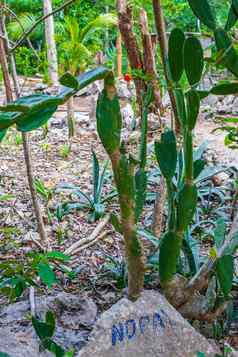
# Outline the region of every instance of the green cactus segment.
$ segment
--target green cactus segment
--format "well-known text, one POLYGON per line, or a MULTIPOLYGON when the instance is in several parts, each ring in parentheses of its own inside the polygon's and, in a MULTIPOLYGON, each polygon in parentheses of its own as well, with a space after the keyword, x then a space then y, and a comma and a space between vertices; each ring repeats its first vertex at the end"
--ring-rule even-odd
POLYGON ((189 183, 193 181, 194 177, 193 172, 193 142, 192 133, 191 131, 187 129, 184 133, 184 152, 185 170, 185 178, 189 183))
POLYGON ((183 49, 185 40, 185 36, 182 30, 176 28, 172 30, 172 31, 169 38, 169 47, 168 56, 170 73, 171 77, 174 82, 178 82, 181 78, 184 68, 183 49))
POLYGON ((110 98, 109 89, 104 89, 100 95, 98 100, 96 113, 97 119, 97 128, 99 136, 102 142, 105 149, 110 156, 115 150, 119 150, 120 146, 121 134, 122 120, 119 101, 117 95, 113 95, 115 96, 110 98))
POLYGON ((48 108, 42 109, 39 113, 39 111, 28 114, 23 114, 20 118, 16 120, 17 129, 22 132, 27 132, 38 129, 39 128, 48 122, 48 121, 57 110, 57 106, 51 106, 48 108))
POLYGON ((215 40, 217 49, 219 53, 218 54, 218 63, 220 63, 224 65, 228 70, 236 76, 238 76, 238 56, 232 44, 232 42, 227 33, 223 29, 219 29, 215 31, 215 40))
POLYGON ((136 200, 135 215, 136 221, 137 223, 139 219, 143 209, 146 198, 147 180, 147 175, 145 171, 146 170, 140 169, 136 172, 135 179, 136 196, 136 200))
POLYGON ((0 130, 2 130, 6 129, 11 126, 15 124, 16 120, 16 119, 19 115, 19 113, 11 113, 7 112, 1 113, 0 111, 0 130))
POLYGON ((203 54, 203 50, 200 42, 197 38, 193 37, 190 37, 186 39, 184 46, 184 64, 186 75, 191 86, 192 86, 198 83, 201 79, 204 66, 203 54))
POLYGON ((178 116, 180 123, 182 127, 186 126, 187 118, 186 114, 186 110, 184 94, 182 90, 178 88, 179 89, 175 89, 174 92, 176 103, 178 116))
POLYGON ((214 16, 213 15, 213 11, 210 5, 209 4, 208 0, 188 0, 188 2, 191 8, 195 15, 196 16, 209 28, 212 30, 215 30, 216 28, 216 21, 214 16))
POLYGON ((84 88, 85 87, 97 80, 100 80, 105 78, 111 71, 105 67, 99 67, 97 68, 92 70, 84 73, 80 75, 77 77, 73 76, 72 74, 68 72, 63 75, 60 79, 60 83, 64 86, 71 88, 77 91, 84 88))
POLYGON ((238 92, 238 82, 228 82, 224 83, 218 84, 213 87, 210 92, 215 95, 228 95, 237 94, 238 92))
POLYGON ((161 171, 163 175, 166 179, 172 179, 175 173, 177 162, 177 157, 176 138, 174 132, 170 130, 168 130, 163 133, 161 137, 161 141, 159 142, 155 142, 155 152, 158 163, 161 171))
POLYGON ((187 108, 187 125, 189 130, 193 130, 196 124, 197 118, 199 114, 200 106, 200 98, 197 92, 193 90, 191 90, 186 94, 187 108))
POLYGON ((159 263, 159 267, 160 281, 162 285, 166 283, 171 280, 176 272, 177 261, 179 257, 182 244, 182 240, 173 232, 167 232, 163 237, 161 241, 160 248, 159 263))
POLYGON ((179 193, 178 198, 178 202, 177 223, 177 232, 184 232, 187 228, 191 222, 195 213, 197 202, 197 197, 198 195, 196 186, 194 185, 185 184, 179 193))
POLYGON ((227 21, 225 27, 225 31, 230 31, 231 29, 236 23, 238 19, 238 15, 237 15, 238 13, 235 9, 233 4, 231 4, 228 15, 227 21))

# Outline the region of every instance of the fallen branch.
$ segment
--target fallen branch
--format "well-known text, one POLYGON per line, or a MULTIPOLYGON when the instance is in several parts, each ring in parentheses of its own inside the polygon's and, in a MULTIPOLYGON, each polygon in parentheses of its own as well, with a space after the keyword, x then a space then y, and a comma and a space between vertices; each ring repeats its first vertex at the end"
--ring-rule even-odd
POLYGON ((35 292, 34 287, 31 286, 30 289, 29 294, 30 308, 31 312, 31 316, 35 317, 36 313, 35 298, 35 292))
POLYGON ((74 256, 80 252, 92 246, 97 243, 97 242, 101 240, 108 235, 110 231, 105 231, 103 232, 94 239, 86 244, 83 245, 79 247, 75 250, 73 251, 71 255, 75 255, 74 256))
POLYGON ((79 248, 88 244, 89 243, 93 242, 97 237, 105 226, 109 223, 110 219, 110 214, 109 214, 105 216, 99 223, 89 237, 84 238, 79 241, 75 243, 67 249, 65 250, 64 254, 67 255, 73 255, 79 248))

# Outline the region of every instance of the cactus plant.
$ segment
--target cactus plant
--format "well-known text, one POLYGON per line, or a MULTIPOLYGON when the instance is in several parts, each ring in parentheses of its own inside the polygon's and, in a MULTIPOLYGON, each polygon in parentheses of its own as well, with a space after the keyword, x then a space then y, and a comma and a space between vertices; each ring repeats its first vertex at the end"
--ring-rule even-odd
MULTIPOLYGON (((181 124, 183 136, 183 157, 181 161, 183 162, 183 170, 181 178, 175 183, 174 177, 176 169, 178 156, 177 151, 175 134, 170 130, 162 134, 161 141, 155 143, 155 154, 162 173, 166 180, 168 196, 168 205, 169 209, 167 230, 161 241, 160 250, 159 266, 161 283, 165 286, 172 280, 176 270, 176 266, 182 245, 185 233, 194 216, 197 203, 197 189, 194 183, 193 141, 193 136, 192 132, 195 127, 200 107, 200 97, 196 88, 201 79, 203 68, 203 51, 200 42, 195 38, 182 36, 181 31, 176 29, 171 32, 172 39, 168 42, 173 45, 175 35, 180 44, 175 44, 179 48, 183 48, 183 52, 179 54, 182 57, 177 60, 179 64, 183 63, 183 67, 178 70, 173 58, 169 58, 170 72, 174 81, 173 85, 179 118, 181 124), (188 82, 190 85, 190 90, 185 94, 181 87, 179 81, 184 71, 185 71, 188 82)), ((174 55, 172 48, 169 52, 169 57, 174 55)))

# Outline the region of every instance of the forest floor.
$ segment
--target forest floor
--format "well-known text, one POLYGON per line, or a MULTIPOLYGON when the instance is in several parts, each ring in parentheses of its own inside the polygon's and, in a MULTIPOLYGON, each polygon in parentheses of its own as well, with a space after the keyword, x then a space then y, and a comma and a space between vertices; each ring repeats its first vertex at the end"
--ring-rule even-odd
MULTIPOLYGON (((84 211, 77 211, 67 215, 59 222, 53 214, 49 223, 48 208, 52 214, 59 203, 67 202, 71 197, 59 187, 63 184, 73 184, 79 186, 84 193, 92 193, 92 159, 91 150, 94 149, 101 164, 105 163, 106 155, 95 131, 95 123, 89 123, 90 97, 80 97, 75 100, 77 123, 76 129, 77 134, 71 143, 70 152, 68 148, 68 138, 65 106, 60 108, 49 125, 49 132, 45 138, 41 129, 31 134, 30 138, 33 166, 36 178, 40 179, 48 192, 52 192, 52 196, 48 202, 40 197, 45 222, 50 246, 52 250, 59 250, 63 252, 76 241, 89 236, 97 224, 88 222, 88 213, 84 211)), ((26 178, 24 161, 20 135, 13 130, 8 133, 1 146, 0 157, 0 193, 5 199, 0 202, 0 261, 17 257, 22 258, 23 254, 37 247, 33 241, 39 239, 36 230, 36 223, 32 211, 31 200, 26 178)), ((122 241, 120 235, 114 233, 109 225, 108 235, 91 247, 82 251, 73 261, 72 267, 78 274, 77 279, 70 283, 60 275, 59 277, 66 291, 73 292, 79 288, 89 290, 99 304, 103 310, 119 297, 111 293, 110 285, 114 285, 105 278, 103 267, 112 264, 111 258, 119 263, 123 262, 122 241)), ((195 141, 197 146, 208 140, 208 155, 221 165, 238 167, 238 156, 236 150, 227 149, 224 144, 224 132, 212 132, 217 126, 213 119, 205 120, 201 114, 195 134, 195 141)), ((144 218, 145 226, 150 227, 153 207, 147 206, 144 218)), ((156 131, 150 135, 150 143, 160 134, 156 131)), ((112 187, 109 179, 104 191, 109 193, 112 187)), ((118 210, 117 203, 113 200, 110 210, 118 210)), ((226 175, 218 185, 226 186, 226 175)))

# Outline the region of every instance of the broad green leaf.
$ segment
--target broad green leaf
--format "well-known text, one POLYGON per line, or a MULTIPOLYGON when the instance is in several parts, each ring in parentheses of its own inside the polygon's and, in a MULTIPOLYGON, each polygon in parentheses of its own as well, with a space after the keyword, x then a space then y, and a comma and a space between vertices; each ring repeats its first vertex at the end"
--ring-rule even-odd
POLYGON ((183 49, 185 40, 185 36, 183 32, 183 31, 178 28, 176 28, 172 30, 172 31, 169 38, 169 49, 168 54, 169 64, 170 74, 174 82, 178 82, 180 79, 182 75, 184 68, 184 64, 183 49))
POLYGON ((167 282, 171 280, 176 272, 176 267, 178 258, 179 258, 182 242, 182 241, 175 233, 171 232, 167 232, 163 237, 160 245, 159 266, 160 280, 162 285, 167 282))
POLYGON ((190 91, 186 93, 187 109, 187 125, 189 130, 193 130, 196 124, 199 113, 200 107, 200 100, 199 96, 197 92, 193 90, 190 90, 190 91))
POLYGON ((61 252, 56 251, 52 251, 47 253, 45 254, 47 255, 45 255, 47 259, 51 259, 56 260, 63 261, 65 262, 70 260, 71 258, 72 257, 68 256, 61 252))
POLYGON ((190 84, 192 86, 198 83, 201 79, 202 74, 204 65, 203 54, 203 50, 200 41, 195 37, 190 36, 186 40, 184 46, 184 64, 186 75, 190 84))
POLYGON ((2 133, 3 136, 3 132, 5 136, 6 130, 4 130, 11 126, 15 124, 16 120, 19 116, 19 113, 1 112, 0 113, 0 129, 2 133))
POLYGON ((190 6, 195 15, 196 16, 209 28, 212 30, 215 30, 216 28, 216 22, 215 18, 213 14, 213 10, 209 4, 208 0, 188 0, 190 6))
POLYGON ((185 184, 181 190, 178 195, 178 204, 177 221, 178 219, 177 226, 177 230, 181 232, 184 232, 187 228, 191 222, 195 213, 197 204, 197 195, 198 197, 197 189, 195 185, 191 185, 185 184))
POLYGON ((234 8, 234 10, 238 16, 238 0, 232 0, 232 5, 234 8))
POLYGON ((219 259, 216 266, 216 271, 217 275, 220 285, 221 288, 225 297, 229 297, 228 296, 232 288, 232 284, 234 271, 234 260, 232 256, 230 255, 225 255, 219 259))
POLYGON ((28 132, 39 128, 46 124, 47 122, 57 110, 57 106, 48 106, 50 107, 46 108, 40 110, 36 112, 32 112, 28 114, 23 114, 20 118, 16 120, 17 128, 19 131, 24 132, 28 132))
POLYGON ((194 179, 196 179, 200 175, 204 168, 206 164, 206 163, 203 159, 199 159, 195 161, 194 160, 193 167, 194 175, 194 179))
POLYGON ((52 326, 53 332, 54 330, 53 334, 54 334, 56 326, 55 316, 54 315, 52 311, 47 311, 46 313, 45 320, 46 324, 50 326, 52 326))
POLYGON ((197 92, 200 98, 200 100, 202 100, 209 96, 210 92, 210 91, 201 90, 197 90, 197 92))
POLYGON ((164 132, 161 136, 161 141, 159 142, 155 142, 155 154, 161 171, 163 175, 166 179, 172 179, 175 173, 177 162, 177 157, 176 138, 174 132, 170 130, 164 132))
POLYGON ((65 356, 65 352, 61 347, 61 346, 57 344, 57 343, 52 340, 48 338, 42 341, 42 343, 43 347, 54 354, 55 356, 56 357, 63 357, 65 356))
POLYGON ((0 352, 0 357, 13 357, 8 354, 4 352, 0 352))
POLYGON ((229 10, 227 21, 225 27, 225 31, 230 31, 232 27, 236 24, 238 18, 237 13, 234 7, 233 3, 232 3, 229 10))
POLYGON ((57 280, 54 272, 50 266, 49 264, 39 263, 37 267, 38 269, 38 273, 42 281, 50 288, 51 288, 54 283, 57 283, 57 280))
POLYGON ((238 92, 238 82, 225 82, 227 83, 223 83, 215 85, 211 90, 211 93, 215 95, 226 95, 237 94, 238 92))
POLYGON ((228 69, 236 76, 238 76, 238 56, 235 49, 234 48, 231 40, 225 30, 221 29, 219 29, 215 31, 215 39, 216 45, 218 52, 218 58, 217 62, 222 64, 228 69))
POLYGON ((34 317, 32 317, 32 323, 37 335, 40 339, 41 340, 43 340, 47 338, 51 338, 53 336, 55 329, 55 328, 53 325, 49 324, 46 323, 41 321, 34 317))
POLYGON ((0 143, 4 138, 6 134, 7 130, 8 129, 2 129, 4 130, 0 130, 0 143))
POLYGON ((61 77, 59 81, 61 85, 77 90, 78 90, 79 86, 79 84, 78 79, 69 72, 66 73, 61 77))
POLYGON ((216 225, 214 232, 214 237, 216 248, 218 249, 223 245, 225 238, 226 229, 226 225, 224 220, 225 219, 221 218, 217 220, 216 225))

